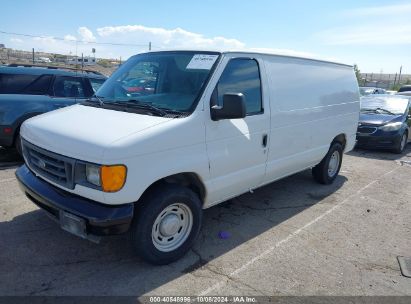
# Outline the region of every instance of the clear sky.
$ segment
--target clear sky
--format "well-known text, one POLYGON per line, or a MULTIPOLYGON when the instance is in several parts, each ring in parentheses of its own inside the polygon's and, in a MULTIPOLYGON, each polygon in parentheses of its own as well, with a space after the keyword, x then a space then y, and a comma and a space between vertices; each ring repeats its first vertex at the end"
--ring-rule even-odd
POLYGON ((148 42, 152 41, 153 49, 172 48, 209 48, 220 47, 229 49, 250 48, 273 49, 292 54, 302 54, 336 60, 350 64, 357 63, 362 72, 387 73, 395 73, 403 65, 403 73, 411 73, 411 0, 347 0, 341 1, 253 0, 206 0, 200 1, 178 0, 164 1, 156 0, 142 1, 134 0, 100 1, 88 0, 84 1, 70 0, 13 0, 2 3, 0 7, 0 31, 12 32, 43 36, 39 38, 0 34, 0 42, 17 49, 36 50, 89 55, 92 47, 96 47, 97 57, 126 58, 131 55, 148 49, 148 42), (94 44, 104 42, 133 45, 127 46, 94 44))

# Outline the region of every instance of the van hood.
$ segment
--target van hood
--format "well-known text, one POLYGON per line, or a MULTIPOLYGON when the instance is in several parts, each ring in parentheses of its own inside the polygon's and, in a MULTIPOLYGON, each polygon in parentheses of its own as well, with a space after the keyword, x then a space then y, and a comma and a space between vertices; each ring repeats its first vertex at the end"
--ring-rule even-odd
POLYGON ((125 137, 132 135, 172 120, 172 118, 166 118, 125 112, 80 105, 75 105, 31 118, 24 123, 21 128, 21 137, 33 144, 50 151, 81 160, 95 162, 103 159, 104 151, 114 142, 125 137))

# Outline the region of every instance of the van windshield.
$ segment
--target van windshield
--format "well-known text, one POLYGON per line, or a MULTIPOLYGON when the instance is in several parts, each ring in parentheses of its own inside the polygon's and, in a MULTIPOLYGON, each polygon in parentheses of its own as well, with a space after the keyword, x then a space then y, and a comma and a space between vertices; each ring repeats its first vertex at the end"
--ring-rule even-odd
POLYGON ((160 52, 156 53, 150 53, 133 56, 110 77, 100 88, 95 94, 103 104, 120 106, 126 105, 129 107, 134 104, 140 108, 153 109, 159 109, 164 112, 183 112, 187 113, 192 112, 201 93, 219 57, 219 53, 205 52, 160 52))

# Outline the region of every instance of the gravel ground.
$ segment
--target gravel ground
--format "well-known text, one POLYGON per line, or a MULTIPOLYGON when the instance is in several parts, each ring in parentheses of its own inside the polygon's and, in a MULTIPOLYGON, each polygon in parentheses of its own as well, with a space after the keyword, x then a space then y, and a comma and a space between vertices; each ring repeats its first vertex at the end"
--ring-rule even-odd
POLYGON ((59 229, 55 223, 25 197, 19 189, 14 176, 19 160, 13 152, 0 151, 0 295, 236 295, 411 295, 411 279, 402 277, 396 256, 411 256, 411 166, 406 162, 411 161, 411 144, 402 156, 389 153, 358 150, 345 155, 341 174, 332 186, 317 185, 312 179, 310 171, 305 171, 259 189, 252 194, 246 194, 205 211, 204 225, 199 239, 192 250, 181 260, 168 266, 156 267, 146 264, 132 254, 127 235, 105 238, 99 245, 80 239, 59 229), (224 240, 217 237, 220 231, 229 232, 230 238, 224 240))

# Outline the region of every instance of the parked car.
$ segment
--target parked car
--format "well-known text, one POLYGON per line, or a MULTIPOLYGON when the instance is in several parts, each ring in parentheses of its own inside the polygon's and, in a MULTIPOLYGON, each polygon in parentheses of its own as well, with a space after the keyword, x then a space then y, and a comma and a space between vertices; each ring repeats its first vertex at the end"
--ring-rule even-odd
POLYGON ((386 90, 381 88, 371 87, 360 87, 360 95, 363 96, 371 95, 376 94, 386 94, 386 90))
POLYGON ((399 89, 397 94, 400 95, 411 96, 411 85, 405 85, 403 86, 399 89))
POLYGON ((66 106, 72 105, 92 96, 98 88, 105 81, 106 77, 100 74, 92 72, 82 72, 52 68, 31 66, 9 66, 5 67, 0 67, 0 146, 7 147, 15 146, 17 151, 21 152, 19 136, 20 125, 27 119, 40 114, 66 106))
POLYGON ((386 90, 386 94, 391 95, 396 95, 397 93, 397 91, 391 90, 386 90))
POLYGON ((99 89, 95 98, 61 111, 56 111, 30 119, 23 124, 21 131, 25 163, 16 174, 23 190, 32 201, 57 219, 61 228, 81 237, 95 241, 101 236, 131 232, 131 241, 138 254, 151 263, 166 264, 176 260, 189 250, 199 233, 202 221, 202 210, 297 172, 311 168, 314 179, 323 184, 332 184, 339 172, 344 152, 350 151, 354 146, 360 106, 357 80, 352 66, 323 61, 286 56, 241 52, 223 52, 166 51, 135 55, 123 64, 99 89), (157 86, 152 94, 134 98, 123 86, 123 82, 143 67, 154 69, 146 77, 155 77, 157 86))
POLYGON ((392 150, 396 153, 402 153, 406 146, 410 134, 411 120, 410 100, 407 96, 393 95, 380 95, 376 96, 369 96, 361 98, 361 111, 357 133, 357 146, 360 147, 384 149, 388 149, 392 150))
POLYGON ((46 57, 39 57, 35 59, 35 62, 42 63, 50 63, 53 62, 49 59, 51 58, 46 57))
POLYGON ((145 95, 154 93, 156 81, 151 79, 131 79, 131 80, 123 82, 123 86, 129 93, 140 96, 141 95, 145 95))

